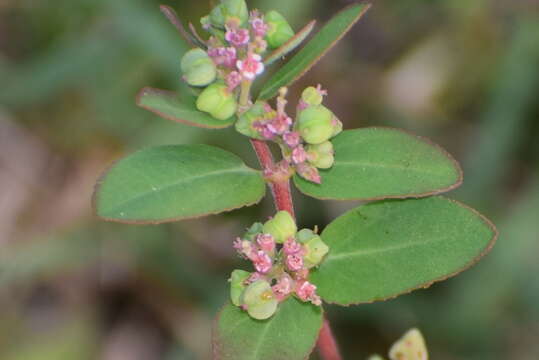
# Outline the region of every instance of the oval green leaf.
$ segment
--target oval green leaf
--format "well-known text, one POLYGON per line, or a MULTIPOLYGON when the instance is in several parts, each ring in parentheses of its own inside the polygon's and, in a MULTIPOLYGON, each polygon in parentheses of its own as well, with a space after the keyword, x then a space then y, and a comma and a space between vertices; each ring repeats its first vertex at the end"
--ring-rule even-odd
POLYGON ((208 114, 197 110, 195 97, 189 95, 181 98, 178 94, 168 91, 149 87, 145 87, 139 91, 136 100, 137 105, 158 115, 159 116, 169 120, 197 127, 213 129, 221 129, 233 125, 236 120, 235 116, 223 121, 214 118, 208 114))
POLYGON ((332 168, 319 171, 322 179, 321 184, 315 184, 295 175, 294 181, 299 190, 305 194, 320 199, 349 200, 375 200, 391 198, 422 197, 446 192, 459 186, 462 182, 462 171, 459 165, 445 150, 426 139, 395 129, 374 127, 344 131, 332 140, 335 152, 335 162, 332 168))
POLYGON ((290 85, 302 76, 319 61, 319 59, 327 53, 350 29, 362 16, 370 7, 370 4, 352 4, 337 14, 311 39, 307 45, 303 48, 288 62, 268 80, 261 91, 258 99, 265 100, 270 99, 276 95, 281 87, 290 85))
POLYGON ((292 38, 280 47, 268 55, 264 60, 264 65, 268 66, 279 59, 284 57, 302 43, 306 38, 312 31, 316 23, 316 20, 312 20, 292 38))
POLYGON ((346 213, 335 220, 324 230, 321 236, 331 249, 321 266, 311 275, 311 281, 318 286, 318 294, 327 302, 345 305, 370 302, 392 298, 419 288, 426 288, 434 282, 446 279, 468 268, 474 264, 492 248, 497 237, 497 231, 492 223, 474 210, 455 201, 442 197, 432 197, 421 199, 393 200, 380 201, 361 206, 346 213))
POLYGON ((215 324, 213 336, 213 344, 214 360, 302 360, 307 358, 315 345, 322 323, 322 309, 309 303, 304 303, 294 298, 289 298, 288 300, 280 304, 278 310, 271 318, 262 321, 251 318, 246 312, 231 304, 226 305, 221 311, 215 324))
POLYGON ((162 223, 218 213, 257 203, 265 194, 265 183, 260 173, 248 167, 236 156, 221 149, 205 145, 173 145, 153 147, 136 152, 114 164, 102 177, 97 186, 94 195, 94 205, 98 216, 107 220, 128 223, 162 223))

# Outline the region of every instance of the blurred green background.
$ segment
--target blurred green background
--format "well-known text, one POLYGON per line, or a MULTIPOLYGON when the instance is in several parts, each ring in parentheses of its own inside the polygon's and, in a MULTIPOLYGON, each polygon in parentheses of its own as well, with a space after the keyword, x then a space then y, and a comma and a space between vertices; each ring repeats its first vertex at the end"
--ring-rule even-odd
MULTIPOLYGON (((97 176, 112 161, 138 148, 157 144, 210 143, 241 155, 252 166, 257 166, 247 141, 232 130, 208 131, 168 122, 134 106, 136 90, 145 86, 179 89, 179 59, 187 47, 159 11, 157 0, 0 0, 0 279, 0 360, 71 360, 75 359, 146 360, 209 359, 212 318, 227 296, 226 280, 231 269, 247 266, 232 253, 231 242, 247 226, 272 214, 272 207, 268 198, 261 205, 207 218, 166 225, 139 227, 100 222, 92 216, 91 195, 97 176)), ((442 1, 410 0, 388 1, 375 0, 368 14, 335 49, 290 90, 292 100, 304 86, 321 83, 329 90, 328 104, 349 128, 376 125, 408 129, 441 144, 461 162, 466 173, 463 187, 449 195, 479 209, 499 226, 501 237, 490 255, 460 276, 388 302, 328 310, 346 359, 363 359, 372 352, 386 353, 389 345, 410 327, 418 326, 424 333, 435 360, 478 359, 539 360, 539 101, 539 3, 535 0, 450 0, 442 1)), ((297 30, 311 18, 326 20, 349 0, 252 0, 249 6, 264 9, 275 8, 286 14, 297 30)), ((301 226, 323 225, 357 203, 320 202, 294 194, 301 226)), ((184 20, 195 21, 209 11, 206 1, 168 0, 184 20)))

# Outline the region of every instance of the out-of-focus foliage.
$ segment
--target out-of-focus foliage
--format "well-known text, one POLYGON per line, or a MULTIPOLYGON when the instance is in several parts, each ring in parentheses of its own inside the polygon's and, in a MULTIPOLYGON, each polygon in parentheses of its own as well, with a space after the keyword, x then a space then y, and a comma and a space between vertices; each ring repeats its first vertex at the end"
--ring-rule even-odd
MULTIPOLYGON (((3 0, 0 6, 0 213, 0 359, 210 359, 210 330, 213 317, 226 298, 226 275, 243 264, 231 251, 231 241, 249 224, 273 213, 268 198, 260 206, 202 219, 151 227, 136 227, 98 222, 92 215, 90 197, 96 177, 114 159, 142 147, 155 144, 210 143, 242 156, 249 166, 257 167, 247 141, 232 130, 203 130, 167 121, 135 106, 135 95, 143 85, 180 90, 179 61, 187 47, 160 13, 157 0, 59 0, 55 1, 3 0)), ((539 250, 539 105, 539 5, 533 0, 374 1, 370 12, 337 47, 291 89, 290 99, 306 86, 321 83, 329 90, 328 104, 348 128, 382 125, 404 128, 429 137, 446 147, 463 165, 466 174, 457 198, 480 209, 502 226, 498 244, 483 262, 454 279, 392 301, 344 309, 327 308, 344 353, 351 358, 364 358, 373 353, 383 353, 404 330, 417 326, 423 330, 433 360, 536 359, 539 354, 539 291, 537 254, 539 250)), ((261 9, 275 8, 287 15, 296 31, 313 18, 319 19, 317 27, 350 1, 298 0, 253 0, 261 9)), ((301 227, 323 225, 358 203, 320 202, 295 194, 301 227)), ((184 21, 194 22, 210 8, 205 2, 169 0, 184 21)))

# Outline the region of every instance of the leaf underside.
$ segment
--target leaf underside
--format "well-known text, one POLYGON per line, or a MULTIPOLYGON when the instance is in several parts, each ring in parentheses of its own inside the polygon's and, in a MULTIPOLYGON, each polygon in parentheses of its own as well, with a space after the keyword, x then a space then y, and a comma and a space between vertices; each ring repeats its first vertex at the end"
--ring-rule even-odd
POLYGON ((294 181, 299 190, 305 194, 319 199, 352 200, 374 200, 388 198, 422 197, 449 191, 459 186, 462 182, 462 172, 457 162, 444 150, 426 139, 395 129, 373 127, 344 131, 332 140, 335 152, 335 162, 332 168, 320 171, 322 183, 316 184, 295 176, 294 181))
POLYGON ((175 146, 159 146, 138 151, 119 161, 106 171, 99 183, 94 194, 94 205, 99 216, 107 220, 129 223, 160 223, 218 213, 257 203, 265 194, 265 183, 260 173, 248 167, 235 155, 221 149, 206 145, 177 145, 175 146))
POLYGON ((288 62, 273 75, 264 86, 259 95, 259 99, 264 100, 270 99, 276 95, 281 87, 290 85, 298 79, 317 63, 319 59, 327 53, 350 29, 362 16, 369 8, 371 4, 353 4, 344 9, 332 18, 302 49, 288 62))
POLYGON ((321 236, 330 248, 330 252, 319 268, 311 275, 311 281, 318 286, 317 292, 325 301, 342 305, 365 303, 391 298, 451 277, 473 265, 492 248, 498 234, 492 223, 474 210, 462 204, 443 197, 430 197, 421 199, 389 200, 372 203, 355 208, 336 219, 324 230, 321 236))
POLYGON ((215 324, 213 338, 213 345, 214 359, 221 360, 301 360, 306 359, 314 347, 322 322, 322 309, 309 303, 304 303, 294 298, 289 298, 288 300, 280 304, 277 312, 271 318, 262 321, 251 318, 246 312, 231 304, 227 304, 221 311, 215 324))
POLYGON ((226 120, 219 120, 214 118, 208 114, 198 111, 195 104, 196 99, 193 96, 187 95, 181 97, 177 94, 169 91, 147 87, 141 89, 137 96, 137 105, 158 115, 159 116, 169 120, 197 127, 215 129, 221 129, 231 126, 236 121, 236 117, 234 116, 226 120))

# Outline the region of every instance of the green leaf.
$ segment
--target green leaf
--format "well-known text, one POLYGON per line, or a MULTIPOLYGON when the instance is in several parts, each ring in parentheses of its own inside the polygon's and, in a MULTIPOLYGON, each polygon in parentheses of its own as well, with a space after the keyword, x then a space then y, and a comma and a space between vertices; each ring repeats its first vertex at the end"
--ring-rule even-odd
POLYGON ((320 171, 322 183, 316 184, 295 176, 294 181, 299 190, 305 194, 320 199, 351 200, 376 200, 386 198, 420 197, 442 193, 458 187, 462 182, 462 172, 457 162, 443 149, 424 138, 409 134, 401 130, 386 128, 363 128, 344 131, 332 140, 335 152, 335 162, 332 168, 320 171))
POLYGON ((264 86, 258 98, 264 101, 275 96, 280 88, 291 84, 303 75, 313 66, 317 63, 319 59, 327 53, 348 31, 362 16, 370 7, 370 4, 354 4, 349 6, 332 18, 309 43, 278 71, 276 72, 264 86))
POLYGON ((434 282, 444 280, 472 266, 491 249, 497 237, 497 231, 491 222, 471 208, 452 200, 442 197, 431 197, 422 199, 388 200, 364 205, 350 211, 333 221, 321 234, 323 240, 330 248, 330 252, 319 268, 311 276, 311 281, 318 286, 318 294, 327 302, 345 305, 370 302, 392 298, 419 288, 426 288, 434 282))
POLYGON ((162 117, 169 120, 182 123, 189 125, 203 128, 218 129, 225 128, 231 126, 236 120, 235 116, 223 121, 214 118, 208 114, 198 111, 195 104, 196 100, 193 96, 187 96, 181 99, 179 95, 172 92, 148 87, 141 89, 137 96, 137 105, 162 117))
POLYGON ((136 152, 113 165, 101 178, 94 194, 94 202, 97 214, 107 220, 129 223, 160 223, 214 214, 257 203, 265 194, 265 183, 260 173, 248 167, 236 156, 221 149, 205 145, 177 145, 153 147, 136 152))
POLYGON ((226 305, 221 311, 216 322, 213 335, 214 359, 223 360, 275 360, 279 359, 294 360, 305 360, 311 352, 317 339, 319 331, 322 325, 322 309, 309 303, 301 302, 295 298, 289 298, 288 300, 280 304, 276 314, 267 320, 262 321, 251 318, 246 312, 231 304, 226 305))
POLYGON ((303 42, 306 38, 312 31, 316 23, 316 20, 313 20, 310 22, 287 42, 277 49, 268 55, 264 60, 264 65, 268 66, 279 59, 282 58, 292 51, 303 42))

